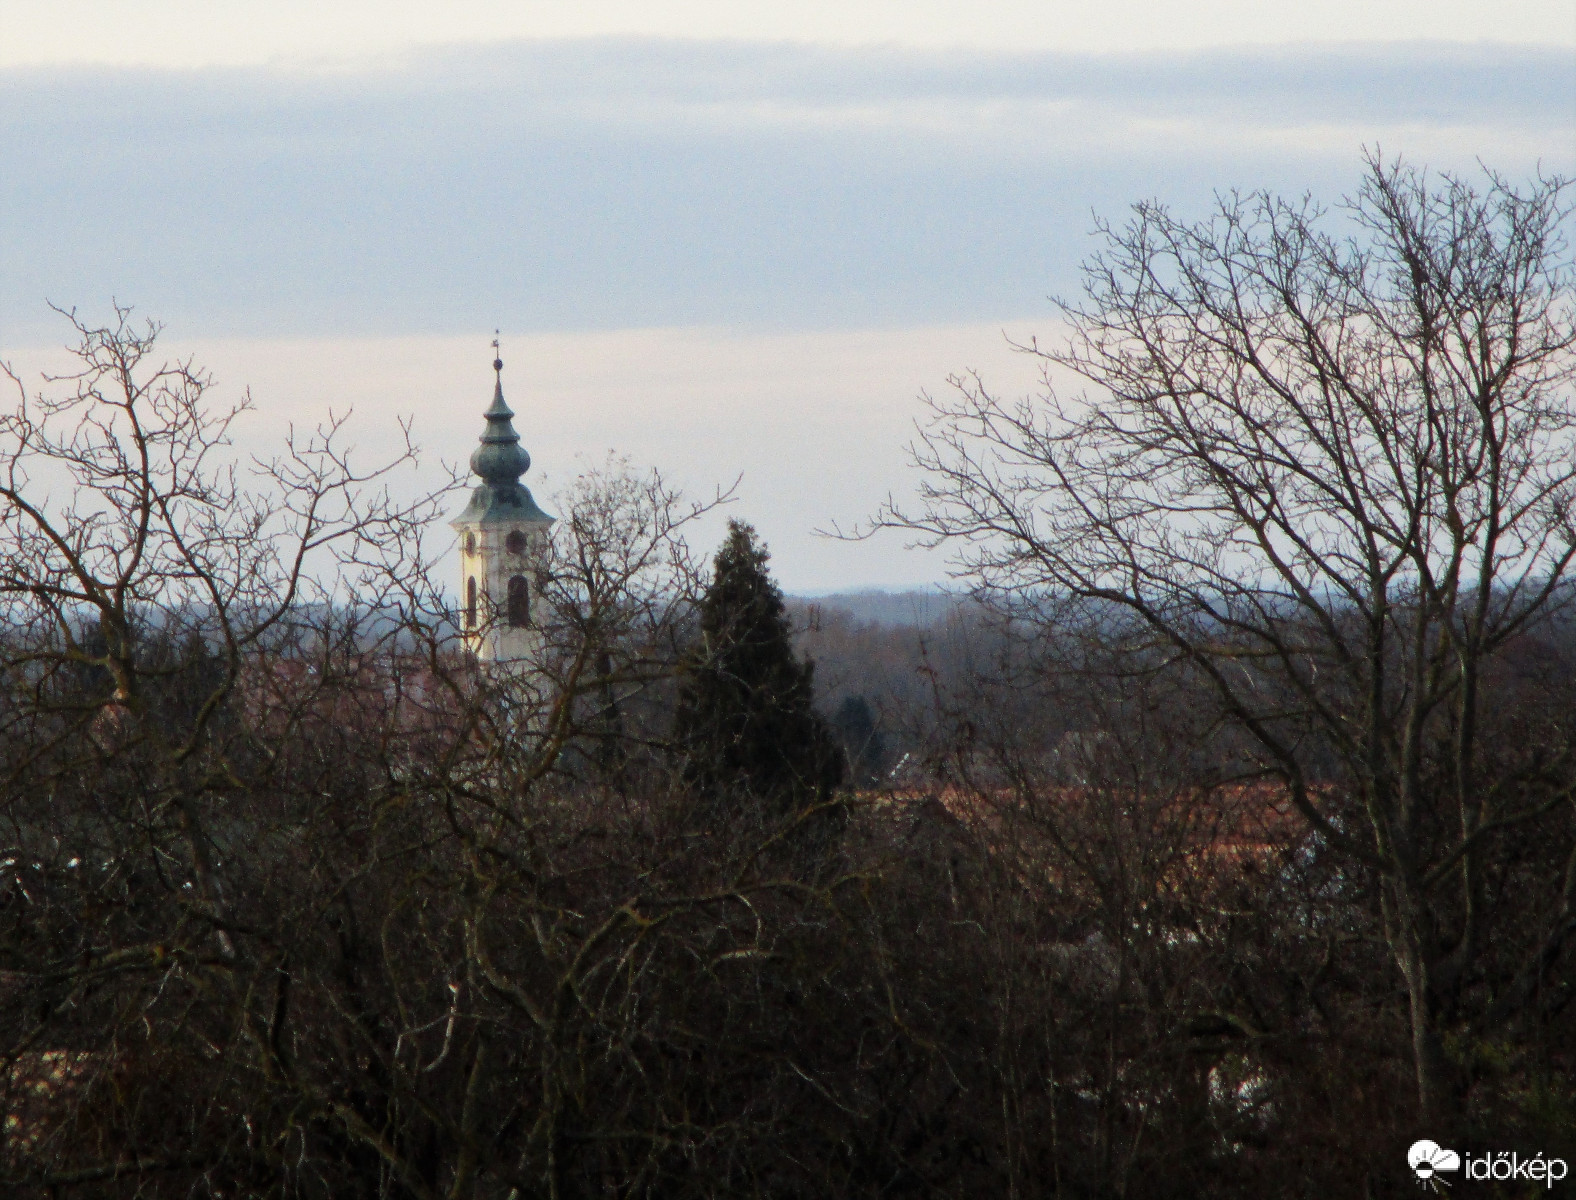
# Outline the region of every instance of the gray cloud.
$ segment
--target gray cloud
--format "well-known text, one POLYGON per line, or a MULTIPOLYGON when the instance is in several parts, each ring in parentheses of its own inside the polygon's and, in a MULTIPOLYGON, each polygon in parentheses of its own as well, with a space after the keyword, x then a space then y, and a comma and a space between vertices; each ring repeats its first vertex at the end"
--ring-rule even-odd
POLYGON ((1307 118, 1478 120, 1484 115, 1536 125, 1570 124, 1571 103, 1576 100, 1576 55, 1565 49, 1438 43, 1285 47, 1134 55, 994 54, 972 51, 929 52, 906 49, 842 49, 793 45, 664 42, 642 39, 611 39, 602 41, 528 44, 480 51, 448 51, 428 57, 429 80, 440 89, 502 84, 545 97, 661 97, 697 105, 772 100, 834 106, 873 101, 974 100, 1097 100, 1133 110, 1170 111, 1180 104, 1199 112, 1239 111, 1244 107, 1307 118))
POLYGON ((43 298, 100 306, 112 293, 195 333, 434 332, 492 326, 555 329, 710 323, 778 327, 972 320, 1037 310, 1047 292, 1073 288, 1094 209, 1111 215, 1136 198, 1160 194, 1187 208, 1204 205, 1214 187, 1264 185, 1334 198, 1354 179, 1359 143, 1377 142, 1438 166, 1470 166, 1475 156, 1511 172, 1576 163, 1576 56, 1567 51, 1421 44, 1107 57, 924 52, 618 39, 443 50, 364 72, 0 71, 0 339, 15 341, 37 326, 43 298))

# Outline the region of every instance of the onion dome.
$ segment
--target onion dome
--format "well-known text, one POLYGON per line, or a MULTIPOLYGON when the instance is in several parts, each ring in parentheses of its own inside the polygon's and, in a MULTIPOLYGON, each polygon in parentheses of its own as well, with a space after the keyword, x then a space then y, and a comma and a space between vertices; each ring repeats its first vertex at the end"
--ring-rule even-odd
POLYGON ((530 456, 520 445, 520 439, 512 424, 513 413, 505 403, 501 382, 502 359, 495 359, 493 364, 496 374, 495 391, 491 406, 485 411, 486 429, 470 459, 471 470, 489 484, 504 487, 516 484, 530 466, 530 456))
POLYGON ((536 505, 528 489, 518 481, 530 466, 531 460, 512 424, 514 414, 505 403, 501 381, 502 359, 494 358, 495 390, 491 404, 484 414, 486 425, 478 446, 470 458, 470 469, 483 481, 474 491, 466 509, 453 521, 454 525, 492 523, 550 523, 553 519, 536 505))

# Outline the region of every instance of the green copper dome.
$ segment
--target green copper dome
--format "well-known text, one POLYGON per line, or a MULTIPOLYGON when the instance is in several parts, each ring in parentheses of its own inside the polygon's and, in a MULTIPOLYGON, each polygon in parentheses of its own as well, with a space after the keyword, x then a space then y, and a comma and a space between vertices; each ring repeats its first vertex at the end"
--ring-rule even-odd
POLYGON ((488 483, 497 486, 514 485, 530 466, 530 456, 520 445, 520 439, 512 424, 513 414, 504 401, 501 384, 501 360, 494 360, 498 373, 492 405, 483 413, 487 424, 479 445, 470 458, 470 469, 488 483))
POLYGON ((512 424, 513 414, 504 401, 501 382, 502 360, 494 359, 496 379, 493 401, 485 413, 486 427, 470 460, 471 470, 484 481, 474 491, 467 507, 452 523, 456 525, 487 523, 551 523, 554 519, 537 506, 528 490, 518 480, 530 467, 530 458, 512 424))

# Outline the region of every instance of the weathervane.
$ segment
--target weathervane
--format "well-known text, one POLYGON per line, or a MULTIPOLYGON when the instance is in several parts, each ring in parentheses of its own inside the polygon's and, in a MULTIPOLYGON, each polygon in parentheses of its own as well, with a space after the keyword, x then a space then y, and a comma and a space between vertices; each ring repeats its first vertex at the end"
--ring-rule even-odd
POLYGON ((500 340, 500 330, 495 329, 495 337, 491 344, 495 352, 495 357, 493 365, 496 372, 501 375, 502 366, 500 340))

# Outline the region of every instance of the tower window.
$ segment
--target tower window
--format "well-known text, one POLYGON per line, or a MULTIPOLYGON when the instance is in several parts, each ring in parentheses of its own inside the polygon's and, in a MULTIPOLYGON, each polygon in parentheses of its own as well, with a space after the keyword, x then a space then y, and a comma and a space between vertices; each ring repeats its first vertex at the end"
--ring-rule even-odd
POLYGON ((477 622, 478 590, 475 576, 468 578, 466 588, 465 626, 469 629, 475 629, 477 622))
POLYGON ((475 555, 477 551, 477 539, 475 534, 473 532, 465 534, 464 545, 464 552, 468 555, 475 555))
POLYGON ((512 530, 505 539, 505 547, 509 553, 519 555, 524 553, 526 546, 526 537, 520 530, 512 530))
POLYGON ((508 582, 508 593, 507 614, 508 624, 513 627, 523 627, 530 624, 530 615, 529 584, 523 575, 513 575, 508 582))

